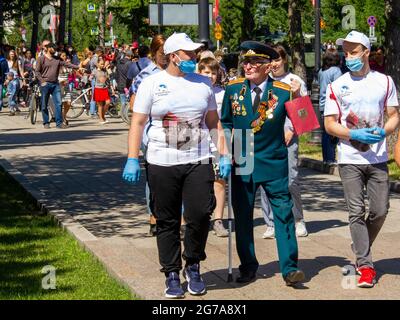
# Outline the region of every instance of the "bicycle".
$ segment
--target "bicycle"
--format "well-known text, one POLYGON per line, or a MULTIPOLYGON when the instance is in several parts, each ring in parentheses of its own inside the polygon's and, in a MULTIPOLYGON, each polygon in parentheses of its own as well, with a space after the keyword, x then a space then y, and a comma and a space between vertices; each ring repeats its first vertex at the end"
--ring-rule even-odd
POLYGON ((89 115, 91 97, 91 93, 92 87, 88 87, 86 88, 77 89, 81 91, 80 92, 76 90, 72 90, 71 95, 72 98, 70 108, 65 116, 69 119, 75 119, 82 115, 85 110, 87 115, 89 115))
MULTIPOLYGON (((66 115, 67 118, 72 119, 78 118, 80 116, 86 111, 86 115, 89 115, 90 109, 91 96, 92 86, 86 88, 78 89, 80 92, 76 90, 72 90, 71 95, 72 97, 71 106, 66 115)), ((119 118, 119 111, 121 108, 119 102, 114 102, 112 98, 110 104, 106 114, 113 118, 119 118)))
POLYGON ((28 88, 27 99, 29 108, 28 111, 28 118, 33 126, 36 122, 37 118, 37 113, 42 110, 41 109, 41 96, 40 87, 37 81, 30 81, 28 88))
POLYGON ((130 106, 129 98, 128 98, 126 103, 121 107, 121 117, 124 122, 128 125, 130 125, 132 114, 132 112, 130 106))
MULTIPOLYGON (((37 120, 37 116, 38 112, 41 112, 41 95, 40 86, 36 80, 32 80, 29 85, 27 97, 29 109, 28 110, 28 117, 32 125, 35 125, 37 120)), ((50 98, 48 104, 48 108, 50 115, 50 122, 54 121, 55 117, 55 109, 54 104, 52 98, 50 101, 50 98)))

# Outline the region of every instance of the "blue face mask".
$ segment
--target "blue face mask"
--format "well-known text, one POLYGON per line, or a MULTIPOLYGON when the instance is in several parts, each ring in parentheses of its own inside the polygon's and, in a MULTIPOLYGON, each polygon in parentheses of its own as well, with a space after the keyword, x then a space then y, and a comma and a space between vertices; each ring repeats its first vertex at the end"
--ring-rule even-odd
POLYGON ((184 61, 179 58, 179 56, 177 56, 180 61, 179 65, 178 66, 181 72, 186 73, 194 73, 196 69, 196 60, 186 60, 184 61))
POLYGON ((363 68, 364 64, 364 63, 361 58, 364 54, 364 53, 359 57, 351 59, 346 59, 346 65, 352 73, 353 72, 357 72, 361 70, 363 68))

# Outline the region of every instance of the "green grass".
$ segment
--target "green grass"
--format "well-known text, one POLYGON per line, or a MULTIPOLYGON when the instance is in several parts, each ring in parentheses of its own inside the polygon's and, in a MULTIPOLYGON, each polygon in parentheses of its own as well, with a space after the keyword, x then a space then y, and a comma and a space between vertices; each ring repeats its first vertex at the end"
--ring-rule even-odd
POLYGON ((136 299, 129 291, 109 276, 101 264, 89 253, 82 249, 76 240, 65 231, 58 227, 51 217, 39 214, 26 194, 18 185, 0 169, 0 300, 9 299, 39 300, 56 299, 70 300, 74 299, 119 300, 136 299), (42 279, 47 275, 41 273, 43 266, 54 265, 56 274, 56 289, 46 290, 42 288, 42 279))
MULTIPOLYGON (((299 153, 299 157, 305 157, 320 160, 322 160, 322 151, 321 146, 310 143, 311 138, 311 134, 309 133, 300 136, 299 153)), ((396 164, 394 160, 392 151, 389 147, 390 154, 389 155, 389 163, 388 161, 389 173, 390 179, 395 180, 400 180, 400 168, 396 164)))

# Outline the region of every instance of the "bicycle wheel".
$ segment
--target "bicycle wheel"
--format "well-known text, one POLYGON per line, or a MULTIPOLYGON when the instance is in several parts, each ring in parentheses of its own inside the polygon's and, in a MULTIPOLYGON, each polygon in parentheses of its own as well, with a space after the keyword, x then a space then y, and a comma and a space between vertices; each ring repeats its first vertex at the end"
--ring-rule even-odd
POLYGON ((122 106, 121 113, 121 117, 126 124, 130 125, 132 113, 130 109, 130 103, 128 102, 122 106))
POLYGON ((120 117, 119 112, 119 105, 110 104, 110 105, 106 114, 112 118, 116 118, 120 117))
POLYGON ((83 97, 79 99, 73 99, 70 108, 67 113, 65 117, 69 119, 73 119, 77 118, 82 115, 85 109, 85 103, 83 97))
POLYGON ((38 100, 34 94, 32 94, 31 97, 29 105, 29 118, 32 125, 33 125, 36 123, 38 108, 37 103, 38 105, 38 100))

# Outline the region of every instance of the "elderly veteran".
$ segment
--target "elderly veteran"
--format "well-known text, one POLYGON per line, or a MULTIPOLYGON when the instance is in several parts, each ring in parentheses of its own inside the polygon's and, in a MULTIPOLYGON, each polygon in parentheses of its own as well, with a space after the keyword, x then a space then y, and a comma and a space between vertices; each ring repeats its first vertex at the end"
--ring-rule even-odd
POLYGON ((291 198, 288 188, 288 161, 287 148, 285 144, 284 129, 285 119, 287 114, 283 104, 290 99, 290 86, 279 81, 275 81, 268 76, 271 68, 271 60, 279 58, 278 53, 267 45, 254 41, 245 41, 240 45, 244 51, 242 64, 245 74, 245 78, 235 80, 228 84, 223 101, 222 109, 221 122, 225 130, 234 131, 233 146, 234 153, 233 158, 234 167, 232 171, 232 202, 235 219, 236 237, 236 245, 241 264, 239 268, 240 274, 235 282, 246 283, 255 280, 257 270, 259 265, 255 253, 253 229, 253 216, 255 197, 258 187, 262 186, 267 195, 273 210, 280 268, 286 285, 292 286, 304 280, 305 274, 297 267, 298 257, 298 252, 291 198))

